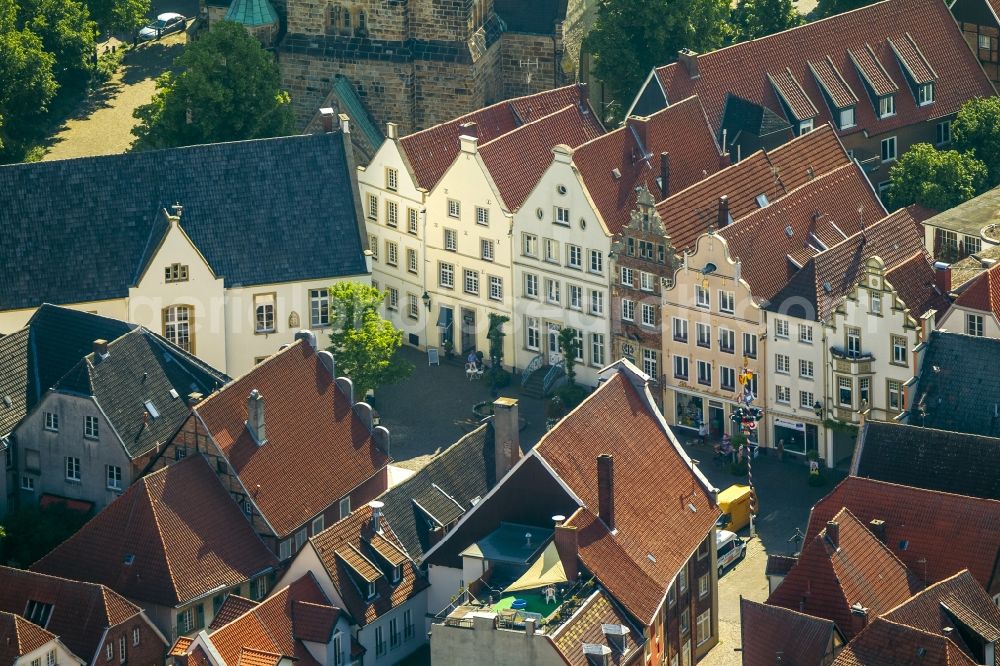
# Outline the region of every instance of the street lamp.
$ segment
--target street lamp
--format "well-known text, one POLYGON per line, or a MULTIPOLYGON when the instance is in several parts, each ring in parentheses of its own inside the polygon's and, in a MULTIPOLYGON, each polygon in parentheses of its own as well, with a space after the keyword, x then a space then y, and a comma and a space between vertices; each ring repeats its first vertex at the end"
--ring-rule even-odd
POLYGON ((427 310, 431 312, 431 298, 428 292, 427 293, 426 289, 421 298, 427 310))
POLYGON ((820 401, 816 401, 813 407, 815 413, 817 417, 822 417, 824 408, 822 403, 820 401))

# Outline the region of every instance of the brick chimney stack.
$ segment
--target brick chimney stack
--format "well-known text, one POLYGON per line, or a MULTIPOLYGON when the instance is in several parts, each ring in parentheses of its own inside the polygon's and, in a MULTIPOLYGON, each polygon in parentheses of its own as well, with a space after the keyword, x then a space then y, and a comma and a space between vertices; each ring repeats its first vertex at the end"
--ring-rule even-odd
POLYGON ((726 227, 729 223, 730 216, 729 213, 728 195, 721 195, 719 201, 717 227, 719 229, 726 227))
POLYGON ((559 524, 555 526, 554 541, 561 562, 568 581, 572 583, 578 578, 578 527, 559 524))
POLYGON ((614 487, 613 456, 609 454, 602 454, 597 457, 598 475, 598 515, 610 531, 615 529, 614 518, 614 487))
POLYGON ((835 521, 832 520, 827 522, 826 529, 826 535, 828 540, 834 548, 839 548, 839 524, 835 521))
POLYGON ((513 398, 501 397, 494 401, 493 431, 495 452, 495 478, 497 483, 514 466, 521 456, 521 451, 519 443, 519 424, 518 401, 513 398))
POLYGON ((700 73, 698 65, 698 53, 689 49, 685 48, 678 51, 678 61, 681 62, 688 72, 690 79, 696 79, 700 77, 700 73))
POLYGON ((322 131, 325 133, 330 133, 334 132, 334 120, 336 116, 333 108, 329 107, 319 108, 322 131))
POLYGON ((257 389, 253 389, 250 393, 247 400, 247 426, 251 433, 254 437, 258 446, 266 443, 265 413, 264 406, 264 398, 257 389))

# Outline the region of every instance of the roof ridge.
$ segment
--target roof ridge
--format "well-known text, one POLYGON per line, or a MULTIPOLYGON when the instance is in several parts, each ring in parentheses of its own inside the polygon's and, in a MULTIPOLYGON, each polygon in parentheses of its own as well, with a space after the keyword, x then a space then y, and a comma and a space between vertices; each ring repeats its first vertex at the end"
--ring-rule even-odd
POLYGON ((479 151, 481 152, 501 140, 509 137, 524 129, 533 128, 537 128, 537 124, 550 119, 571 109, 577 109, 577 104, 568 104, 546 115, 525 123, 478 146, 479 151))
MULTIPOLYGON (((863 482, 879 484, 918 493, 929 493, 946 496, 969 502, 988 502, 996 505, 1000 505, 1000 500, 996 499, 982 498, 964 495, 937 490, 911 486, 865 477, 847 476, 834 490, 852 479, 859 480, 863 482)), ((833 491, 828 495, 819 501, 821 502, 831 496, 833 491)), ((978 336, 965 336, 979 339, 978 336)))
POLYGON ((192 411, 199 412, 205 405, 210 403, 225 391, 233 388, 234 385, 260 369, 271 363, 291 350, 297 348, 300 344, 304 344, 305 340, 293 340, 293 342, 275 352, 260 363, 254 366, 244 374, 231 380, 192 407, 192 411))

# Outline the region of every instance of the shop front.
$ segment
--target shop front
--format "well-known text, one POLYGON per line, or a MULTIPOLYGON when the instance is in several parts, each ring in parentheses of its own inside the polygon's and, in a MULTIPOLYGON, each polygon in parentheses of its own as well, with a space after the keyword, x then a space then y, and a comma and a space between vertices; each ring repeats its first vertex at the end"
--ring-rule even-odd
POLYGON ((781 418, 774 418, 774 446, 783 448, 784 452, 805 455, 810 451, 818 452, 818 425, 790 420, 781 418))
POLYGON ((681 427, 698 430, 704 418, 704 399, 699 396, 675 391, 675 424, 681 427))

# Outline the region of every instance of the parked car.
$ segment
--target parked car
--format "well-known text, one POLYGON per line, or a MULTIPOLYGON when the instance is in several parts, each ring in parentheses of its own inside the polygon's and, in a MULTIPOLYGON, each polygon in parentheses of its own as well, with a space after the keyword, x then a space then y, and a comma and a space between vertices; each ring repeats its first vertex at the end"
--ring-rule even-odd
POLYGON ((156 20, 140 30, 139 35, 139 40, 146 41, 156 39, 169 33, 183 31, 186 26, 186 19, 183 15, 175 13, 163 13, 158 16, 156 20))
POLYGON ((746 552, 746 545, 743 539, 733 532, 726 530, 717 530, 716 539, 718 573, 721 578, 724 569, 733 563, 743 559, 746 552))

